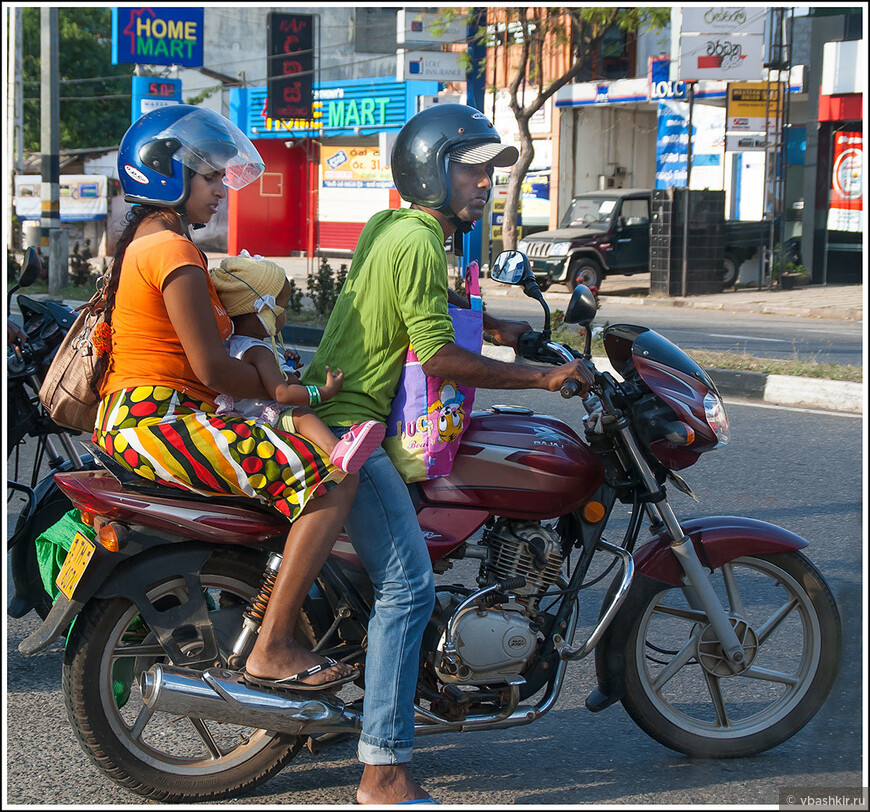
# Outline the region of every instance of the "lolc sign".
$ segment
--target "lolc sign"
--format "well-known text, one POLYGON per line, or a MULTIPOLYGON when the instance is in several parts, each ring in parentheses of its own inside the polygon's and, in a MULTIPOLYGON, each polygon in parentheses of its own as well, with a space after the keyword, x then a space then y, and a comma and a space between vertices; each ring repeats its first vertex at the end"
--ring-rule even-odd
POLYGON ((190 7, 182 8, 169 8, 159 5, 137 8, 124 7, 112 9, 112 64, 129 63, 198 67, 203 65, 203 9, 190 7))

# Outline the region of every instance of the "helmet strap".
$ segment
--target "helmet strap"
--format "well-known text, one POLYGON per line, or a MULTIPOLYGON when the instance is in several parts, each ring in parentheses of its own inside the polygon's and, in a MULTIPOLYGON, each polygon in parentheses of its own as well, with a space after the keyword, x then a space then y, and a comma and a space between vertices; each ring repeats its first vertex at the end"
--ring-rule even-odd
POLYGON ((181 223, 183 236, 184 235, 187 239, 192 240, 190 233, 190 227, 186 210, 183 205, 173 209, 179 216, 181 223))
POLYGON ((471 231, 474 226, 476 221, 466 221, 461 219, 451 210, 445 214, 447 214, 449 222, 454 225, 459 233, 465 234, 471 231))

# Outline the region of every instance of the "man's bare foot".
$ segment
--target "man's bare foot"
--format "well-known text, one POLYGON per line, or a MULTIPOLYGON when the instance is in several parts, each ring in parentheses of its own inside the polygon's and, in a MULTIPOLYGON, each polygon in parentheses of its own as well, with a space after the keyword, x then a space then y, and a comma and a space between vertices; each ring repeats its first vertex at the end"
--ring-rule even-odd
POLYGON ((412 777, 406 763, 391 765, 365 765, 363 775, 356 795, 358 804, 394 804, 404 801, 425 799, 430 796, 412 777))
MULTIPOLYGON (((289 677, 315 666, 326 663, 325 658, 308 650, 294 640, 283 638, 278 643, 270 644, 268 640, 258 638, 253 650, 249 656, 245 668, 246 672, 254 677, 269 679, 279 679, 289 677)), ((302 684, 317 685, 330 682, 340 677, 349 675, 354 669, 346 663, 339 662, 334 665, 302 680, 302 684)))

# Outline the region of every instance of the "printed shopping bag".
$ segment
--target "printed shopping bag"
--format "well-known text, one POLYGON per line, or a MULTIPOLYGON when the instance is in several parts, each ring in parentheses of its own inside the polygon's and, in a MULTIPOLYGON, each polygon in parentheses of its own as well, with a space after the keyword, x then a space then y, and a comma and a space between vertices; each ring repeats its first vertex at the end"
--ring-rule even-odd
MULTIPOLYGON (((463 434, 470 422, 475 389, 450 380, 425 375, 413 347, 409 347, 403 371, 388 421, 384 447, 403 479, 408 483, 449 475, 463 434)), ((456 344, 475 353, 480 353, 482 341, 482 305, 479 286, 479 265, 472 261, 466 271, 466 289, 472 309, 461 308, 450 305, 448 309, 453 321, 456 344)))

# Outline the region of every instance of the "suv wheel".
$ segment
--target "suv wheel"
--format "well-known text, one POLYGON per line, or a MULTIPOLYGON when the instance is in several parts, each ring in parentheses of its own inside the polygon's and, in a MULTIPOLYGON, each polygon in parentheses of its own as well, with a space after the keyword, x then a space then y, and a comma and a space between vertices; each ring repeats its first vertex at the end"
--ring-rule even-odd
POLYGON ((740 262, 734 254, 730 252, 726 252, 724 258, 723 266, 722 283, 724 288, 730 288, 736 283, 739 275, 740 262))
POLYGON ((588 287, 594 286, 599 289, 603 276, 600 266, 595 260, 588 258, 581 258, 573 261, 569 269, 567 280, 569 288, 573 290, 578 284, 582 284, 588 287))

